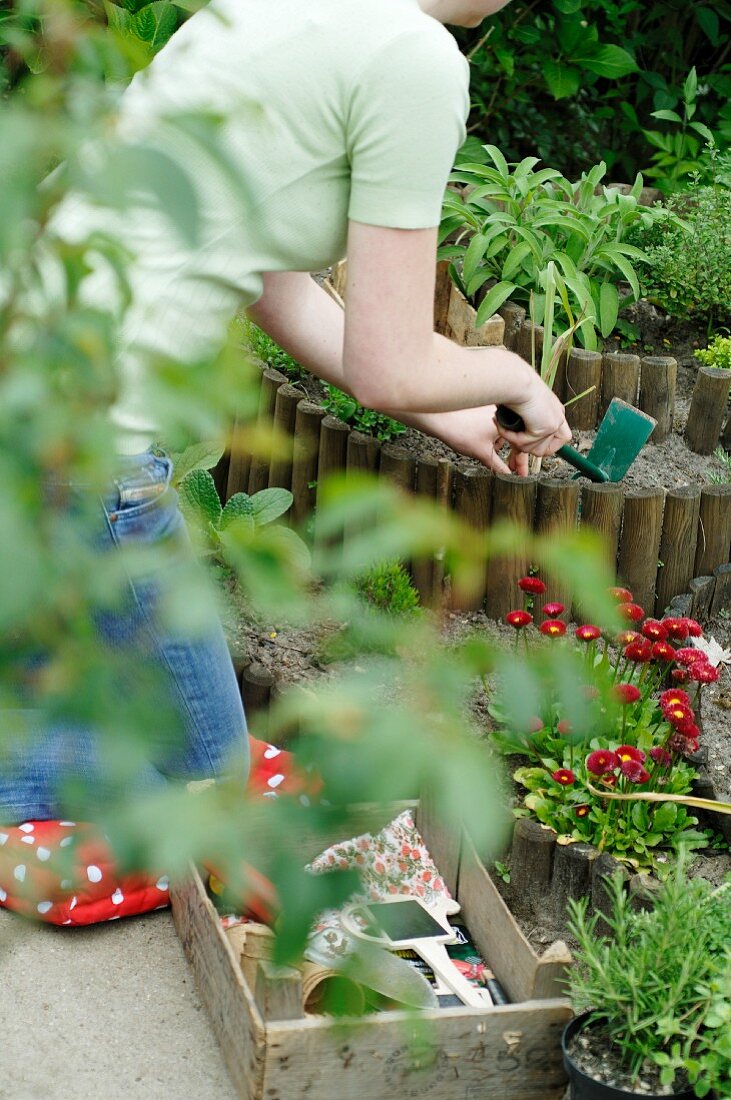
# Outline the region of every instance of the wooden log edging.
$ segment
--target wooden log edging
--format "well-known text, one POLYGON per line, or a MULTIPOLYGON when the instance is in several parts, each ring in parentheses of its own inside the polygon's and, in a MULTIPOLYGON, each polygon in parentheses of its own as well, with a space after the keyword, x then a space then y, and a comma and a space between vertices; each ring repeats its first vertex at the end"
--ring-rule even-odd
MULTIPOLYGON (((683 486, 666 491, 660 488, 625 490, 621 484, 597 485, 547 477, 522 479, 488 474, 487 502, 473 516, 465 486, 473 486, 473 478, 447 459, 416 458, 397 444, 383 444, 326 414, 324 409, 300 397, 297 390, 275 371, 263 371, 259 426, 265 430, 275 416, 284 427, 294 422, 290 473, 290 452, 252 460, 250 472, 240 451, 231 460, 228 472, 228 490, 238 490, 246 473, 249 490, 278 484, 290 487, 294 498, 290 522, 303 529, 317 506, 317 485, 332 471, 367 469, 408 491, 436 500, 480 530, 506 519, 541 534, 571 529, 576 521, 576 494, 580 494, 579 522, 600 532, 609 564, 647 612, 659 614, 677 597, 688 597, 698 616, 712 616, 731 605, 731 583, 724 573, 720 582, 715 571, 731 562, 731 485, 683 486), (691 579, 711 576, 716 582, 691 586, 691 579)), ((493 562, 485 585, 486 613, 499 620, 516 604, 515 582, 531 566, 527 549, 518 548, 512 558, 493 562)), ((414 564, 415 579, 425 605, 436 608, 442 600, 444 571, 439 554, 414 564)), ((561 585, 550 597, 570 606, 570 592, 561 585)))

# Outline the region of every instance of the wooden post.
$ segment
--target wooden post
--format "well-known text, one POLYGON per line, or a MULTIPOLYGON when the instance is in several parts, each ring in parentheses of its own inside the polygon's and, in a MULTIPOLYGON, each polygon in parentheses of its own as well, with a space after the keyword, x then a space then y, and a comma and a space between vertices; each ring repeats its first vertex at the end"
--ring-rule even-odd
POLYGON ((716 584, 713 598, 710 610, 710 617, 716 617, 721 610, 727 609, 731 609, 731 563, 718 566, 714 571, 714 575, 716 580, 716 584))
POLYGON ((504 341, 505 346, 508 350, 515 351, 520 330, 525 320, 526 314, 525 308, 511 301, 506 301, 498 310, 498 312, 505 322, 504 341))
POLYGON ((592 527, 601 537, 607 562, 613 574, 616 573, 617 555, 624 497, 624 490, 620 484, 610 483, 592 484, 582 485, 581 508, 581 527, 592 527))
POLYGON ((511 609, 515 608, 520 597, 516 582, 527 573, 530 564, 527 544, 533 529, 537 481, 536 477, 517 478, 497 472, 493 481, 491 524, 510 522, 516 526, 516 540, 514 552, 508 555, 491 558, 488 565, 489 577, 486 605, 488 616, 501 620, 511 609))
POLYGON ((712 574, 715 568, 731 560, 731 483, 718 485, 704 485, 701 490, 698 539, 693 574, 699 576, 712 574))
POLYGON ((437 262, 436 271, 434 306, 434 330, 441 335, 449 335, 448 317, 450 297, 453 284, 449 273, 450 261, 446 260, 437 262))
MULTIPOLYGON (((455 474, 456 468, 451 460, 443 458, 438 460, 436 498, 438 506, 447 510, 451 510, 455 474)), ((444 596, 445 586, 445 568, 444 561, 445 555, 443 547, 435 556, 433 578, 434 606, 437 607, 441 605, 444 596)))
POLYGON ((274 683, 274 677, 264 666, 257 662, 253 662, 243 669, 241 677, 241 685, 243 701, 248 715, 260 712, 266 712, 269 706, 271 689, 274 683))
MULTIPOLYGON (((456 470, 454 486, 454 511, 458 517, 479 532, 484 533, 489 525, 492 482, 492 478, 488 470, 471 468, 465 471, 456 470)), ((482 607, 487 588, 487 566, 483 563, 480 579, 470 591, 460 591, 453 583, 452 594, 452 606, 461 610, 476 610, 482 607)))
POLYGON ((700 487, 687 485, 667 491, 659 555, 661 564, 659 568, 655 609, 657 614, 661 614, 674 596, 688 591, 688 585, 693 576, 696 549, 700 503, 700 487))
POLYGON ((704 622, 708 617, 715 590, 716 580, 714 576, 699 576, 692 579, 689 583, 689 591, 692 597, 691 610, 691 617, 704 622))
MULTIPOLYGON (((348 425, 334 416, 327 415, 321 422, 316 495, 316 508, 318 512, 321 507, 323 485, 330 476, 346 468, 347 443, 350 430, 348 425)), ((315 524, 315 531, 317 539, 317 518, 315 524)))
POLYGON ((331 273, 331 284, 338 295, 343 301, 346 295, 347 275, 347 259, 344 259, 333 265, 331 273))
POLYGON ((609 352, 603 354, 602 365, 602 382, 599 415, 601 419, 606 412, 612 399, 616 397, 634 406, 637 400, 640 374, 640 359, 638 355, 618 352, 609 352))
POLYGON ((321 424, 326 414, 323 408, 307 401, 300 401, 296 410, 293 456, 292 482, 291 487, 294 497, 291 515, 293 524, 302 525, 313 509, 315 500, 315 490, 314 485, 318 477, 318 460, 321 424))
MULTIPOLYGON (((381 444, 375 437, 352 429, 347 437, 346 458, 346 469, 348 476, 358 473, 369 474, 375 477, 379 468, 381 444)), ((362 524, 354 520, 347 522, 345 534, 346 541, 364 534, 362 524)))
POLYGON ((416 468, 416 460, 406 449, 390 443, 385 443, 381 449, 380 476, 389 480, 402 489, 412 492, 414 487, 416 468))
POLYGON ((618 563, 618 574, 622 584, 626 585, 633 594, 635 601, 650 614, 655 606, 655 596, 665 494, 661 487, 631 490, 625 495, 618 563))
POLYGON ((248 492, 248 486, 252 457, 249 449, 244 440, 245 430, 241 421, 237 418, 234 422, 231 438, 231 446, 228 473, 225 494, 225 501, 238 492, 248 492))
POLYGON ((641 361, 639 404, 640 409, 655 418, 657 423, 650 437, 651 443, 661 443, 672 432, 677 376, 677 361, 671 356, 644 356, 641 361))
POLYGON ((722 427, 727 413, 731 375, 728 370, 703 366, 698 371, 685 432, 685 440, 689 448, 699 454, 710 455, 718 445, 722 427))
MULTIPOLYGON (((417 558, 412 564, 412 581, 419 592, 422 605, 432 608, 438 606, 441 590, 437 591, 435 587, 435 561, 434 556, 417 558)), ((416 473, 416 494, 433 504, 437 503, 439 465, 437 459, 429 456, 418 459, 416 473)))
MULTIPOLYGON (((578 521, 579 483, 562 479, 542 478, 538 481, 536 508, 535 528, 538 535, 560 538, 563 534, 575 531, 578 521)), ((559 601, 567 608, 565 615, 570 612, 572 595, 568 576, 561 578, 544 578, 547 586, 546 592, 539 603, 559 601)), ((534 617, 536 624, 543 620, 537 603, 537 611, 534 617)))
POLYGON ((476 311, 462 295, 454 284, 451 289, 448 313, 448 333, 459 345, 467 347, 502 346, 505 326, 503 319, 497 313, 490 317, 478 328, 476 324, 476 311))
POLYGON ((272 421, 278 388, 288 382, 284 374, 268 366, 263 371, 256 425, 257 431, 257 453, 252 457, 248 485, 248 494, 252 495, 268 486, 270 462, 271 458, 267 445, 271 438, 272 421))
POLYGON ((600 353, 579 348, 572 348, 566 368, 566 386, 564 398, 567 402, 588 389, 591 391, 566 408, 566 417, 569 424, 575 430, 591 430, 596 427, 599 404, 602 373, 602 357, 600 353))
POLYGON ((291 384, 285 384, 279 388, 276 395, 273 420, 276 450, 284 449, 283 453, 272 453, 269 474, 269 487, 280 487, 290 490, 292 482, 293 444, 297 407, 302 397, 302 392, 291 384))
POLYGON ((516 905, 523 905, 527 911, 538 910, 545 906, 546 897, 550 887, 556 843, 556 832, 529 818, 519 818, 514 827, 511 860, 511 893, 514 897, 516 905))
POLYGON ((591 892, 592 866, 599 854, 596 848, 585 842, 577 842, 568 844, 557 844, 555 849, 550 892, 550 906, 556 918, 563 921, 566 917, 566 907, 569 899, 577 900, 591 892))
POLYGON ((227 489, 229 472, 231 455, 230 449, 227 448, 224 452, 216 465, 210 471, 217 492, 222 505, 224 505, 227 499, 227 489))
POLYGON ((517 336, 515 351, 526 361, 536 366, 540 365, 544 338, 544 328, 533 324, 530 320, 525 320, 520 329, 517 336))

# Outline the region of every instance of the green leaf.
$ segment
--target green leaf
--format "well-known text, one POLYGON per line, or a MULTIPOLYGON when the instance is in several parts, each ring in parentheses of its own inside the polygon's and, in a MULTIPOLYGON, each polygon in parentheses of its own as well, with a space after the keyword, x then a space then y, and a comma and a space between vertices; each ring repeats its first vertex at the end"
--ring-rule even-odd
POLYGON ((503 180, 507 180, 510 176, 508 165, 506 159, 498 148, 491 144, 487 144, 483 147, 493 161, 497 168, 503 180))
POLYGON ((674 803, 663 803, 658 806, 653 815, 652 826, 654 832, 665 833, 675 825, 678 814, 678 806, 674 803))
POLYGON ((217 527, 223 512, 213 479, 207 470, 198 469, 189 472, 179 485, 180 505, 186 517, 191 516, 199 522, 210 523, 217 527))
POLYGON ((491 288, 478 309, 475 324, 477 329, 490 318, 509 297, 516 287, 512 282, 507 282, 501 281, 491 288))
POLYGON ((170 455, 174 467, 173 476, 173 481, 175 485, 179 484, 187 474, 196 469, 211 469, 218 463, 224 452, 224 445, 213 441, 208 441, 192 445, 182 452, 170 455))
POLYGON ((253 501, 248 494, 240 492, 233 495, 227 502, 222 513, 219 525, 221 531, 225 530, 233 522, 244 522, 249 530, 253 532, 255 528, 253 501))
POLYGON ((272 522, 281 516, 290 508, 293 501, 293 495, 288 489, 272 487, 258 492, 251 497, 253 512, 257 527, 261 527, 272 522))
POLYGON ((466 251, 463 263, 463 269, 462 273, 465 283, 469 283, 476 271, 479 264, 483 258, 488 242, 484 233, 477 233, 473 237, 466 251))
POLYGON ((695 67, 692 67, 683 85, 683 96, 686 103, 690 103, 696 99, 698 83, 697 78, 697 73, 695 67))
POLYGON ((501 279, 506 281, 511 279, 515 273, 520 267, 523 261, 532 251, 530 243, 524 240, 517 245, 510 251, 502 269, 501 279))
POLYGON ((713 133, 705 124, 698 122, 690 122, 690 128, 691 128, 702 136, 709 142, 713 142, 715 141, 713 133))
POLYGON ((583 0, 553 0, 553 5, 556 9, 556 10, 565 15, 569 15, 581 11, 583 0))
POLYGON ((609 260, 618 267, 631 287, 637 301, 640 296, 639 282, 633 267, 625 256, 617 250, 617 246, 613 245, 607 245, 595 253, 595 258, 603 258, 609 260))
POLYGON ((601 284, 599 296, 599 326, 602 336, 608 337, 615 327, 617 319, 619 306, 619 295, 616 286, 608 281, 601 284))
POLYGON ((713 9, 705 7, 694 5, 694 13, 697 22, 708 38, 713 46, 718 45, 720 27, 718 14, 713 9))
POLYGON ((133 32, 144 42, 151 42, 154 37, 156 29, 156 23, 155 16, 149 5, 138 12, 133 21, 132 28, 133 32))
POLYGON ((651 112, 651 117, 682 124, 682 118, 674 111, 665 109, 667 110, 660 110, 651 112))
POLYGON ((617 79, 639 70, 633 57, 621 47, 610 44, 601 45, 591 56, 575 56, 574 60, 597 75, 617 79))
POLYGON ((580 70, 573 66, 561 61, 553 59, 548 59, 543 64, 543 74, 551 94, 557 100, 575 95, 580 87, 580 70))

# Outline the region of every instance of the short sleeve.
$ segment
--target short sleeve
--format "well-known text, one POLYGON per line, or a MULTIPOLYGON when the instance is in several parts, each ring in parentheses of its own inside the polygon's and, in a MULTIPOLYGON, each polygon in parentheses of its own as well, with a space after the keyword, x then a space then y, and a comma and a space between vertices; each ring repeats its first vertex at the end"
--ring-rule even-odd
POLYGON ((438 226, 445 189, 457 150, 464 140, 466 119, 469 108, 469 66, 451 35, 440 24, 430 20, 424 25, 400 35, 378 51, 360 73, 353 89, 348 122, 347 142, 351 168, 351 189, 348 214, 351 219, 373 225, 410 229, 438 226))

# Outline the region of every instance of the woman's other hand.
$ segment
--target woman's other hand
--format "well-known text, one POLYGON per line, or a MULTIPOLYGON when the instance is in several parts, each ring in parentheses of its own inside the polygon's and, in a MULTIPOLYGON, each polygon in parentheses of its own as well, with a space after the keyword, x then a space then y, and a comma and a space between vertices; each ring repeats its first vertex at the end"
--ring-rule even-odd
POLYGON ((413 426, 440 439, 455 451, 478 460, 493 471, 508 474, 512 471, 522 477, 528 474, 528 454, 513 446, 507 462, 498 454, 502 444, 501 432, 495 421, 495 404, 486 406, 432 414, 413 414, 408 419, 413 426))

